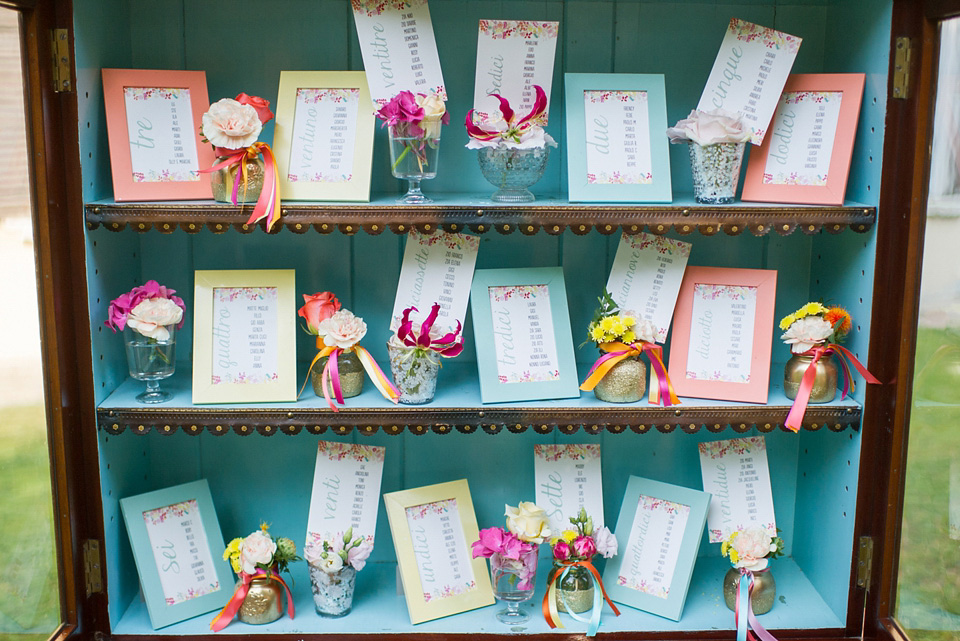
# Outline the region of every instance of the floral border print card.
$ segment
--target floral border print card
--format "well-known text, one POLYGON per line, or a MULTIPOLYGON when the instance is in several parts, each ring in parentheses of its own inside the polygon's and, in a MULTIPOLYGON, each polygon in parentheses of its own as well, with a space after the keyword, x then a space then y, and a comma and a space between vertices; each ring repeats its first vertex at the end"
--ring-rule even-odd
POLYGON ((563 272, 561 267, 541 268, 490 269, 476 271, 471 291, 471 306, 476 342, 481 398, 483 403, 570 398, 577 398, 580 394, 563 272))
POLYGON ((547 21, 480 20, 478 42, 473 116, 476 125, 494 121, 500 117, 500 103, 490 95, 496 94, 506 99, 517 113, 528 113, 533 109, 536 97, 533 86, 540 86, 546 95, 547 107, 537 125, 547 125, 559 23, 547 21))
POLYGON ((617 523, 616 532, 619 553, 606 565, 603 581, 612 600, 676 621, 680 619, 695 565, 710 502, 708 493, 630 475, 617 523))
POLYGON ((794 74, 789 77, 779 102, 769 134, 762 146, 751 154, 744 183, 742 200, 810 204, 843 205, 865 81, 865 73, 849 74, 794 74))
POLYGON ((425 316, 435 302, 440 305, 440 312, 435 322, 437 327, 453 331, 459 323, 464 322, 479 248, 479 237, 468 234, 436 231, 431 236, 412 229, 407 237, 401 268, 399 282, 391 319, 391 330, 396 329, 400 322, 403 311, 412 306, 425 316))
POLYGON ((733 17, 730 22, 697 108, 700 112, 720 109, 741 115, 745 124, 752 132, 751 142, 756 146, 762 143, 801 44, 801 38, 742 20, 733 17))
POLYGON ((385 2, 381 0, 352 0, 353 13, 371 97, 378 106, 383 106, 397 93, 404 90, 416 93, 437 93, 444 102, 447 98, 427 0, 406 0, 402 2, 385 2))
POLYGON ((698 445, 704 491, 713 495, 707 517, 709 542, 716 543, 725 541, 732 532, 755 526, 764 527, 771 536, 776 536, 776 528, 773 501, 765 440, 764 436, 752 436, 702 443, 698 445))
POLYGON ((319 441, 307 526, 307 543, 333 535, 343 536, 349 527, 354 537, 361 536, 371 545, 374 541, 380 497, 380 489, 386 448, 379 446, 319 441))
POLYGON ((665 82, 663 74, 583 74, 567 73, 565 78, 568 154, 568 189, 570 202, 626 202, 631 201, 672 202, 672 193, 668 141, 662 132, 667 128, 665 82))
POLYGON ((601 466, 601 446, 596 444, 547 445, 536 444, 534 448, 535 466, 536 504, 544 508, 549 518, 551 531, 558 535, 562 531, 571 529, 570 518, 576 517, 582 508, 593 517, 595 527, 604 526, 601 466))
POLYGON ((621 237, 606 288, 619 308, 631 314, 653 322, 657 329, 656 342, 663 343, 667 336, 692 244, 642 232, 634 235, 624 233, 621 237))

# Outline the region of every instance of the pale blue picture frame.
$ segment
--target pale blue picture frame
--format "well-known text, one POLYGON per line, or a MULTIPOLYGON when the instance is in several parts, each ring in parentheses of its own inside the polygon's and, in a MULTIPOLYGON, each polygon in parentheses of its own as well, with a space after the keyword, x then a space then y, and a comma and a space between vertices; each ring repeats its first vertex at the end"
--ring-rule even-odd
POLYGON ((471 289, 471 307, 477 353, 477 360, 482 403, 493 403, 572 398, 578 398, 580 393, 563 270, 559 267, 543 267, 539 268, 512 268, 476 270, 471 289), (547 285, 554 333, 554 347, 557 358, 559 376, 556 380, 503 383, 499 382, 494 339, 494 327, 489 296, 489 287, 518 286, 525 285, 547 285))
POLYGON ((152 627, 157 629, 222 608, 232 596, 236 579, 233 574, 229 562, 223 559, 224 542, 207 480, 202 479, 184 484, 121 499, 120 505, 138 570, 142 590, 152 627), (166 603, 158 569, 143 516, 144 512, 186 501, 196 499, 206 540, 219 586, 218 590, 175 604, 166 603))
POLYGON ((617 522, 615 534, 618 544, 618 555, 607 561, 603 577, 604 584, 611 599, 616 602, 676 621, 680 619, 687 595, 704 530, 711 494, 701 491, 630 475, 617 522), (690 512, 686 526, 681 534, 681 549, 671 581, 668 597, 662 598, 618 584, 617 579, 623 564, 629 564, 631 556, 627 547, 641 495, 690 506, 690 512))
POLYGON ((567 73, 565 77, 566 137, 568 169, 568 201, 573 202, 642 202, 661 203, 672 202, 672 190, 666 109, 665 78, 663 74, 623 74, 567 73), (587 178, 587 124, 585 120, 584 91, 643 91, 647 93, 652 182, 648 184, 590 184, 587 178))

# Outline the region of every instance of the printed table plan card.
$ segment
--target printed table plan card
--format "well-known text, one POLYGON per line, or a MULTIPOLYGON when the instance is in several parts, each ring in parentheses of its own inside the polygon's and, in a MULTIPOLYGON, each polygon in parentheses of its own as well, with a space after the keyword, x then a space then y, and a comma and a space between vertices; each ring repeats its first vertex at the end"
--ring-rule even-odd
POLYGON ((442 232, 438 231, 431 235, 426 235, 412 230, 407 238, 396 297, 391 318, 391 331, 398 327, 404 308, 415 306, 423 319, 427 316, 433 303, 439 303, 441 308, 435 326, 453 331, 458 322, 464 323, 479 246, 479 237, 467 234, 442 232))
POLYGON ((728 382, 745 384, 750 383, 754 342, 754 326, 757 313, 758 288, 754 286, 728 285, 698 283, 694 286, 686 371, 686 379, 728 382))
POLYGON ((287 176, 290 182, 344 183, 352 181, 360 90, 356 88, 297 88, 287 176))
POLYGON ((197 146, 193 131, 193 119, 190 90, 185 88, 124 87, 123 91, 133 182, 195 182, 200 180, 197 146))
POLYGON ((763 173, 763 184, 778 185, 826 186, 840 114, 843 91, 797 91, 784 92, 780 100, 770 133, 771 141, 763 173))
POLYGON ((585 509, 588 515, 593 518, 594 526, 601 527, 604 523, 600 444, 544 445, 536 444, 534 448, 535 464, 536 503, 547 511, 552 532, 558 533, 571 528, 570 518, 577 516, 581 508, 585 509))
POLYGON ((661 343, 666 339, 692 244, 642 232, 636 235, 622 234, 606 288, 621 309, 652 322, 657 326, 657 342, 661 343))
POLYGON ((764 436, 754 436, 702 443, 698 445, 704 491, 713 494, 707 517, 710 543, 722 542, 733 532, 756 526, 764 527, 772 536, 776 536, 774 508, 764 436))
POLYGON ((258 384, 277 379, 279 375, 278 352, 278 287, 216 287, 213 291, 213 357, 211 379, 212 385, 231 384, 258 384))
POLYGON ((446 94, 427 0, 405 0, 401 2, 386 2, 382 0, 352 0, 353 11, 371 97, 376 104, 382 106, 398 93, 405 90, 415 93, 437 93, 446 101, 446 94))
POLYGON ((700 111, 711 111, 717 108, 742 115, 744 123, 753 133, 751 141, 754 145, 760 145, 765 137, 801 43, 801 38, 734 18, 730 22, 719 52, 697 107, 700 111))
POLYGON ((488 288, 493 327, 493 338, 497 369, 497 379, 500 384, 507 384, 552 381, 560 379, 559 363, 548 284, 493 286, 488 288))
POLYGON ((380 490, 385 454, 385 447, 335 442, 319 441, 307 527, 307 542, 312 536, 341 535, 349 528, 353 528, 354 536, 362 535, 372 544, 374 540, 380 496, 380 490))
POLYGON ((159 576, 166 605, 174 605, 218 591, 220 587, 205 531, 202 525, 197 499, 191 499, 141 512, 159 576))
POLYGON ((440 600, 466 593, 477 588, 467 544, 464 538, 457 501, 452 498, 406 508, 405 513, 412 543, 424 599, 428 601, 440 600))
MULTIPOLYGON (((474 120, 479 124, 500 118, 499 103, 491 94, 498 94, 507 100, 515 113, 521 116, 530 112, 534 105, 536 96, 534 85, 540 86, 546 94, 548 110, 553 77, 555 54, 559 28, 559 22, 496 20, 480 20, 479 29, 474 104, 474 120)), ((544 113, 538 124, 547 125, 548 114, 544 113)))
POLYGON ((683 537, 691 512, 691 506, 641 494, 638 502, 635 516, 629 532, 627 544, 616 580, 617 585, 662 599, 668 598, 682 548, 683 537))
POLYGON ((641 90, 588 90, 583 92, 586 139, 586 167, 588 184, 629 184, 644 185, 653 183, 653 166, 651 152, 648 93, 641 90))

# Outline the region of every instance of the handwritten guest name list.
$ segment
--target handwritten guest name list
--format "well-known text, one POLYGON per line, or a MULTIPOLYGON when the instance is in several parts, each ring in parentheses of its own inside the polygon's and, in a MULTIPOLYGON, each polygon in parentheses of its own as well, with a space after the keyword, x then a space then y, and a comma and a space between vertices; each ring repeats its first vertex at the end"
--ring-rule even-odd
POLYGON ((219 590, 220 586, 201 519, 197 500, 189 500, 151 510, 142 513, 166 605, 175 605, 219 590))
POLYGON ((763 183, 779 185, 806 185, 819 186, 826 185, 839 118, 843 92, 825 91, 802 91, 798 92, 785 92, 781 98, 773 123, 770 148, 763 174, 763 183))
POLYGON ((446 94, 427 0, 406 0, 402 2, 385 2, 381 0, 352 0, 352 6, 368 83, 373 101, 379 105, 383 105, 399 92, 406 90, 416 93, 436 92, 446 101, 446 94))
POLYGON ((360 90, 353 88, 298 88, 297 93, 287 179, 292 182, 311 182, 336 183, 351 182, 354 162, 354 146, 360 95, 360 90))
POLYGON ((424 601, 429 601, 447 598, 475 590, 476 583, 462 528, 456 498, 406 508, 405 512, 417 565, 424 601))
POLYGON ((260 384, 278 379, 278 291, 276 287, 218 287, 213 290, 213 358, 211 380, 212 385, 227 384, 260 384))
POLYGON ((690 506, 648 496, 641 495, 628 538, 624 560, 621 564, 617 584, 661 599, 668 599, 681 549, 684 534, 690 514, 690 506))
POLYGON ((583 91, 586 132, 586 160, 587 182, 591 184, 652 184, 652 164, 650 146, 648 100, 646 91, 591 91, 583 91))
POLYGON ((556 380, 560 378, 559 363, 549 296, 548 285, 511 285, 488 287, 493 325, 494 343, 499 384, 508 384, 556 380))
POLYGON ((600 446, 595 444, 545 445, 534 445, 535 465, 536 504, 544 508, 549 516, 551 531, 558 532, 571 528, 569 518, 576 516, 582 507, 593 519, 595 527, 603 526, 603 503, 600 446))
MULTIPOLYGON (((549 109, 559 22, 497 20, 480 20, 479 29, 474 104, 474 120, 480 124, 499 117, 499 102, 487 96, 497 94, 507 99, 515 112, 522 115, 529 112, 534 105, 535 97, 534 85, 540 86, 545 92, 549 109)), ((548 116, 545 112, 538 124, 546 125, 548 116)))
POLYGON ((307 527, 307 543, 314 537, 342 534, 348 527, 352 527, 354 536, 362 535, 373 544, 376 526, 385 451, 385 447, 345 443, 320 441, 318 448, 307 527))
POLYGON ((750 382, 757 301, 757 287, 707 284, 695 284, 693 298, 689 348, 685 375, 690 379, 728 382, 745 384, 750 382))
POLYGON ((666 338, 692 245, 688 243, 645 233, 633 235, 622 234, 607 284, 607 289, 619 307, 654 323, 657 327, 657 342, 663 342, 666 338))
POLYGON ((764 436, 754 436, 698 444, 704 491, 711 493, 712 497, 707 516, 710 543, 722 542, 734 531, 757 526, 765 528, 772 536, 776 536, 776 529, 772 494, 765 441, 764 436))
POLYGON ((199 181, 199 164, 196 143, 193 133, 193 121, 190 92, 188 88, 145 88, 125 87, 123 92, 133 178, 134 182, 186 182, 199 181))
POLYGON ((741 115, 745 125, 754 133, 750 142, 759 146, 763 141, 800 46, 802 39, 785 33, 734 18, 730 22, 719 52, 697 107, 701 111, 720 109, 741 115))

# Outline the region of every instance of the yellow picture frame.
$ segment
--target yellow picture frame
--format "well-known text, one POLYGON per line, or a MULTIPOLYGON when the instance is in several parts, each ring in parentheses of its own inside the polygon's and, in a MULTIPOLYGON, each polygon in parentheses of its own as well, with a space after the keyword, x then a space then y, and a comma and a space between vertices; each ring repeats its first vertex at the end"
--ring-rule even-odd
POLYGON ((369 202, 375 125, 374 105, 370 97, 365 73, 361 71, 282 71, 280 77, 273 146, 277 161, 281 195, 284 201, 342 201, 369 202), (339 182, 320 182, 292 180, 290 170, 291 154, 294 144, 295 121, 298 92, 303 89, 334 90, 338 89, 355 90, 359 92, 359 103, 353 140, 347 139, 345 144, 353 144, 353 163, 349 170, 350 179, 339 182))
POLYGON ((479 538, 479 530, 468 484, 465 479, 384 494, 383 497, 393 540, 408 611, 412 625, 494 604, 495 600, 486 561, 482 558, 471 558, 470 545, 479 538), (446 595, 440 598, 428 598, 427 587, 421 579, 421 567, 418 563, 418 554, 430 559, 429 545, 420 537, 416 540, 410 526, 408 509, 434 506, 447 503, 455 500, 458 527, 465 545, 464 555, 472 572, 474 585, 461 593, 446 595))
MULTIPOLYGON (((277 402, 295 402, 297 397, 296 378, 296 325, 295 270, 195 270, 193 379, 192 383, 192 403, 197 404, 277 402), (214 321, 215 296, 218 288, 240 292, 256 297, 258 290, 270 290, 270 295, 277 298, 268 304, 276 309, 276 323, 265 324, 266 332, 262 340, 266 351, 275 353, 275 367, 272 359, 262 381, 245 374, 241 364, 238 368, 244 376, 222 376, 223 365, 214 366, 215 349, 221 350, 218 357, 224 359, 224 336, 236 329, 224 332, 222 323, 215 328, 214 321), (268 332, 272 325, 276 331, 268 332)), ((231 352, 229 365, 238 365, 232 359, 236 352, 231 352)), ((242 339, 250 346, 249 334, 242 339)))

